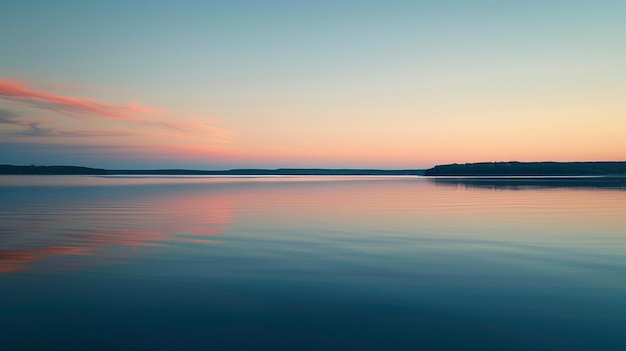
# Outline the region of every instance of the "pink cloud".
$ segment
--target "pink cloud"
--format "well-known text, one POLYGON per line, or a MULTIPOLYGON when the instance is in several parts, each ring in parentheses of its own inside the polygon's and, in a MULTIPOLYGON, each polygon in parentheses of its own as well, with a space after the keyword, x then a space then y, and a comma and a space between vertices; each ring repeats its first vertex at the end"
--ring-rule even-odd
POLYGON ((137 121, 145 121, 143 115, 162 114, 163 111, 153 108, 130 103, 122 105, 109 104, 94 99, 69 96, 64 96, 32 89, 28 84, 18 81, 0 78, 0 96, 8 99, 22 101, 40 107, 70 112, 87 113, 113 118, 137 121))
MULTIPOLYGON (((233 135, 233 131, 211 125, 194 122, 190 123, 153 120, 147 117, 154 115, 164 115, 166 111, 133 103, 129 103, 118 105, 99 101, 95 99, 60 95, 35 89, 25 82, 0 77, 0 98, 21 102, 35 107, 59 111, 69 115, 83 114, 130 121, 177 131, 185 133, 194 132, 204 132, 210 134, 219 141, 229 140, 233 135)), ((20 121, 12 116, 4 116, 4 123, 8 123, 8 117, 12 124, 33 128, 38 126, 42 122, 20 121)), ((216 123, 215 119, 209 122, 216 123)))

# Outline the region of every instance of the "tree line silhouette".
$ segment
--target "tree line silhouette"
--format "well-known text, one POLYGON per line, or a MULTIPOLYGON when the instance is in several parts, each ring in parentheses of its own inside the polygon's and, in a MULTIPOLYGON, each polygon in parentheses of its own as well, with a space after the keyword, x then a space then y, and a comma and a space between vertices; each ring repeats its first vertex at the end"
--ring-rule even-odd
POLYGON ((425 176, 595 176, 618 175, 626 175, 626 162, 513 162, 490 162, 458 164, 439 165, 425 171, 425 176))

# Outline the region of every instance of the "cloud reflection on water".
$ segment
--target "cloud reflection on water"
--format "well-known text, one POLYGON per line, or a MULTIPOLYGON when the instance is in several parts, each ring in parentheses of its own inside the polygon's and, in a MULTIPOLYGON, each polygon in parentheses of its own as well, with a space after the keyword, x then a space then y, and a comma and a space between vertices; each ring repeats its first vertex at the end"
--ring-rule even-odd
POLYGON ((0 274, 25 270, 39 262, 48 261, 52 256, 89 255, 103 259, 132 254, 122 248, 136 248, 161 247, 176 244, 216 244, 215 237, 227 230, 232 218, 232 205, 229 197, 217 192, 206 191, 199 193, 189 188, 168 187, 156 189, 150 186, 136 187, 71 187, 61 186, 51 187, 38 186, 11 189, 0 205, 4 210, 0 215, 0 243, 3 248, 0 252, 0 274))
POLYGON ((70 177, 54 178, 36 178, 36 186, 25 186, 22 178, 18 186, 1 188, 4 196, 0 201, 0 263, 2 272, 17 271, 57 256, 88 254, 97 262, 138 255, 165 247, 217 243, 220 236, 232 229, 227 240, 238 240, 238 250, 249 249, 248 255, 264 255, 262 248, 288 255, 292 249, 317 254, 317 249, 337 250, 346 254, 386 255, 391 250, 406 249, 395 245, 399 241, 423 245, 434 240, 449 248, 459 244, 464 251, 469 243, 489 245, 523 245, 529 241, 546 245, 602 246, 601 236, 614 238, 624 224, 619 213, 626 207, 623 192, 608 188, 600 197, 594 189, 584 187, 569 191, 557 183, 543 187, 531 186, 511 187, 508 182, 471 181, 467 183, 457 179, 337 177, 289 178, 127 178, 70 177), (51 179, 53 186, 41 184, 46 179, 51 179))
POLYGON ((28 268, 30 264, 45 260, 47 257, 61 255, 91 255, 94 248, 65 246, 52 246, 43 249, 21 250, 0 250, 0 273, 9 273, 19 271, 28 268))

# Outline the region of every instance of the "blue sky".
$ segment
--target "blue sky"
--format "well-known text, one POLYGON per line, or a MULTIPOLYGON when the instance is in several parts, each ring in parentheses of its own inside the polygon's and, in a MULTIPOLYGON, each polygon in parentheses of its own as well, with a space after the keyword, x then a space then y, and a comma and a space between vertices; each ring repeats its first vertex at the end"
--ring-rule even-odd
POLYGON ((549 1, 509 2, 487 1, 234 1, 222 2, 200 1, 157 2, 137 1, 59 1, 51 2, 15 1, 4 5, 0 18, 0 78, 26 85, 28 91, 92 101, 115 107, 140 105, 164 112, 142 115, 131 121, 96 115, 92 109, 69 113, 50 108, 52 99, 33 104, 12 92, 0 97, 0 109, 13 116, 10 123, 0 123, 0 142, 12 153, 0 156, 0 163, 77 163, 109 167, 176 167, 213 168, 257 166, 425 167, 440 163, 509 160, 589 160, 626 159, 624 89, 626 85, 626 25, 623 19, 626 3, 618 1, 549 1), (51 133, 24 133, 34 122, 51 133), (158 124, 186 125, 182 130, 159 130, 158 124), (187 130, 191 124, 202 127, 195 131, 187 130))

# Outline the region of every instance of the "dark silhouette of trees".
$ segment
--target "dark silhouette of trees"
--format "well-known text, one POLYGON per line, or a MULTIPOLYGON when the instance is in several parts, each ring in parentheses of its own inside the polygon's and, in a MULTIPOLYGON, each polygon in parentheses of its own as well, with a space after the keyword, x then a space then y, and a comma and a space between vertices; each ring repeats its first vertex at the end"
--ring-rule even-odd
POLYGON ((587 176, 622 175, 626 175, 626 162, 513 162, 491 162, 459 164, 439 165, 425 171, 425 176, 587 176))
POLYGON ((0 165, 0 174, 27 175, 103 175, 107 174, 107 170, 102 169, 73 166, 42 166, 32 165, 26 166, 4 165, 0 165))

